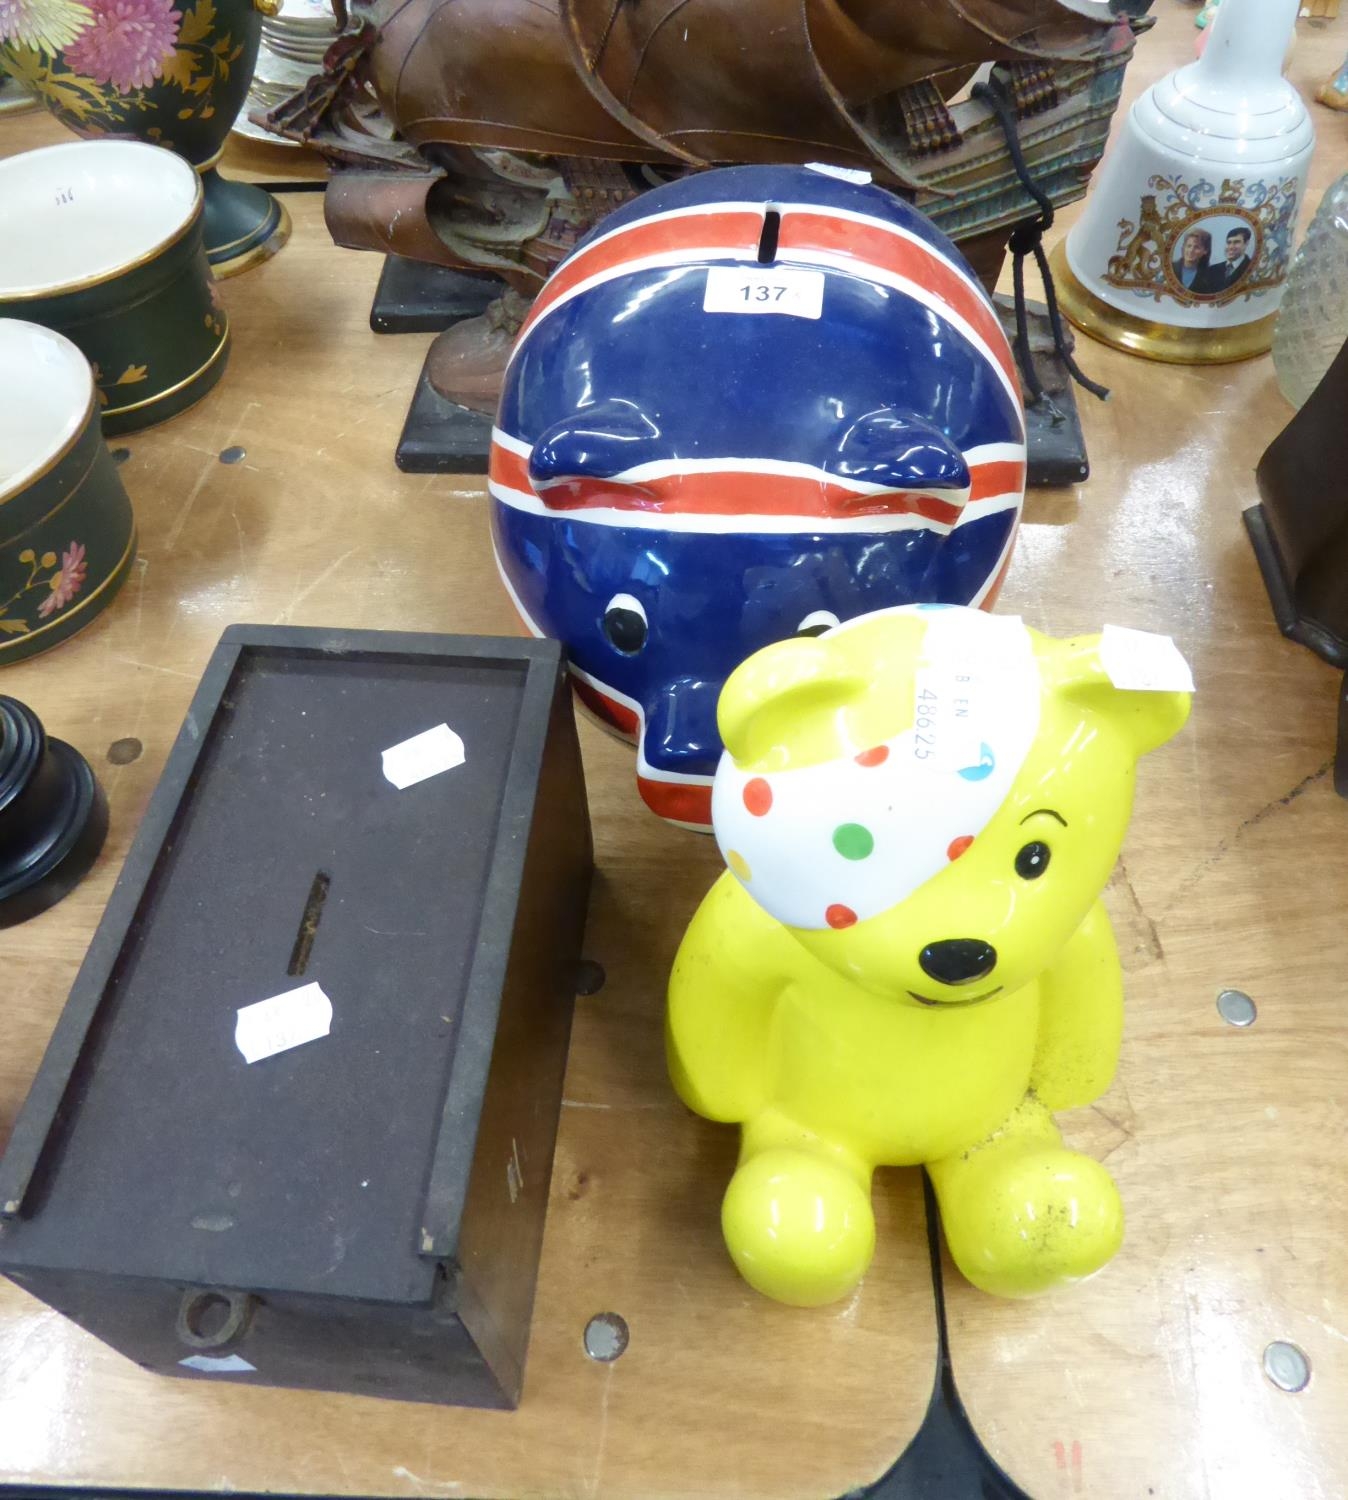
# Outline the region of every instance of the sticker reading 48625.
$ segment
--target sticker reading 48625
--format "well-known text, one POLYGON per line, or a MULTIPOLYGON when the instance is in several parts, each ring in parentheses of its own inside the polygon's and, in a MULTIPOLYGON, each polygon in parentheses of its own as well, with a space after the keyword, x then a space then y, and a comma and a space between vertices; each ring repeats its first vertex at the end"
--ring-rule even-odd
POLYGON ((956 770, 978 761, 979 743, 975 725, 974 700, 980 686, 975 675, 954 670, 926 667, 916 674, 914 705, 914 759, 925 762, 932 770, 956 770))
POLYGON ((824 286, 824 272, 783 267, 722 266, 708 268, 703 305, 704 313, 775 313, 818 320, 821 316, 824 286))

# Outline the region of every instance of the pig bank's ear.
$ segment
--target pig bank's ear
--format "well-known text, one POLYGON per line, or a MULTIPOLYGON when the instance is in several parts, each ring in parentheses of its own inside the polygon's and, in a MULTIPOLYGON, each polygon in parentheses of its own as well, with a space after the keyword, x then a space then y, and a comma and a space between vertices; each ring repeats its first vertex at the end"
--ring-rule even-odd
POLYGON ((840 481, 844 492, 830 500, 839 513, 851 515, 883 514, 899 509, 915 509, 924 515, 931 529, 944 536, 955 526, 967 501, 971 483, 970 469, 961 451, 937 428, 915 415, 893 408, 881 408, 854 420, 833 434, 831 448, 822 461, 826 473, 840 481))
POLYGON ((1036 650, 1046 686, 1110 722, 1126 735, 1138 757, 1160 746, 1176 734, 1188 719, 1192 697, 1191 692, 1139 690, 1116 686, 1101 657, 1102 635, 1087 635, 1060 642, 1036 636, 1036 650))
MULTIPOLYGON (((667 456, 658 429, 633 402, 614 398, 576 411, 543 432, 536 441, 529 456, 529 475, 534 488, 547 505, 565 509, 586 502, 595 482, 613 481, 641 464, 667 456)), ((625 490, 639 490, 640 486, 622 482, 625 490)))
POLYGON ((837 754, 836 711, 863 696, 870 689, 869 681, 827 637, 799 637, 769 645, 752 656, 729 676, 718 702, 718 725, 724 744, 738 765, 765 771, 818 762, 837 754))
POLYGON ((970 488, 970 471, 962 453, 939 428, 914 414, 891 407, 877 409, 854 420, 835 434, 835 447, 827 457, 825 467, 840 478, 897 491, 961 491, 970 488))

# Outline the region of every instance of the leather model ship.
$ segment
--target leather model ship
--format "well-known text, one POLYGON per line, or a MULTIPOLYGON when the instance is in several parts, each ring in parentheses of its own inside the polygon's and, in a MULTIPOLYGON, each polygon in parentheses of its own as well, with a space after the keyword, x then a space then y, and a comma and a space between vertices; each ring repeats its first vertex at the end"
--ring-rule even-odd
MULTIPOLYGON (((579 237, 617 204, 670 177, 705 166, 747 162, 823 162, 864 171, 911 200, 959 244, 987 285, 996 279, 1011 228, 1035 211, 1014 169, 1003 123, 967 86, 990 63, 1012 104, 1028 172, 1056 207, 1080 197, 1101 153, 1140 20, 1098 0, 382 0, 370 7, 356 0, 321 73, 263 121, 274 131, 316 146, 337 168, 326 199, 327 225, 338 243, 501 276, 516 294, 494 319, 507 340, 520 310, 579 237)), ((1148 0, 1126 0, 1131 12, 1145 11, 1148 0)))

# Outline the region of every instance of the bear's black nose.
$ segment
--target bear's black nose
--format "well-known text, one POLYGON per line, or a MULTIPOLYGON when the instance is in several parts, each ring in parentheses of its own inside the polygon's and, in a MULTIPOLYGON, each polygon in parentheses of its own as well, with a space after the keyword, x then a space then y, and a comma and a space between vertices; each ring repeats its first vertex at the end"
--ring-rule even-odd
POLYGON ((946 985, 961 985, 971 983, 988 975, 995 966, 997 959, 996 951, 989 943, 972 939, 953 939, 930 943, 919 953, 919 962, 924 972, 932 978, 946 985))

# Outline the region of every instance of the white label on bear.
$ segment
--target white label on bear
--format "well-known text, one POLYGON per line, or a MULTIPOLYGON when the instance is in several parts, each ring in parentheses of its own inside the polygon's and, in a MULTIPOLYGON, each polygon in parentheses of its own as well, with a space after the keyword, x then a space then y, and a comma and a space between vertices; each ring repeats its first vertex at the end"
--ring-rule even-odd
POLYGON ((235 1041, 246 1062, 250 1064, 329 1034, 333 1015, 332 1003, 316 982, 237 1009, 235 1041))
POLYGON ((1163 692, 1194 692, 1195 686, 1191 669, 1171 637, 1107 624, 1103 629, 1099 651, 1100 661, 1112 684, 1120 690, 1163 692))
POLYGON ((959 771, 980 761, 980 743, 977 727, 979 716, 977 708, 980 684, 974 673, 952 666, 920 667, 915 676, 914 728, 914 758, 934 771, 959 771))
POLYGON ((466 758, 463 740, 445 722, 382 751, 383 774, 397 789, 402 790, 464 763, 466 758))
POLYGON ((931 770, 963 773, 970 779, 982 779, 987 740, 994 726, 989 724, 989 686, 1003 680, 1010 680, 1027 649, 1027 638, 1020 616, 988 616, 961 609, 942 609, 929 614, 924 644, 925 663, 915 673, 914 758, 931 770))
POLYGON ((256 1372, 256 1367, 238 1355, 232 1354, 223 1356, 196 1355, 179 1360, 179 1364, 190 1369, 213 1373, 227 1373, 256 1372))
POLYGON ((825 277, 822 271, 775 267, 743 266, 739 267, 709 267, 702 310, 709 313, 776 313, 812 319, 821 318, 825 277))

